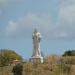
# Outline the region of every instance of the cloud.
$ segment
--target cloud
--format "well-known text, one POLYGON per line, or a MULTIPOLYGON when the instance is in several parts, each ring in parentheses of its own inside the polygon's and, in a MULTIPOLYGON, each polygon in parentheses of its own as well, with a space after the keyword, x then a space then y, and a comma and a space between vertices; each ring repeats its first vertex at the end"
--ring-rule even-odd
POLYGON ((61 18, 62 19, 67 22, 72 23, 75 21, 75 0, 68 0, 64 1, 61 5, 60 12, 59 10, 59 15, 61 18))
POLYGON ((58 34, 58 38, 60 35, 61 38, 70 39, 75 39, 75 34, 74 36, 75 32, 75 0, 67 0, 63 2, 62 3, 60 9, 58 15, 59 13, 58 18, 58 22, 57 20, 58 24, 57 22, 58 26, 56 28, 56 33, 58 34))
POLYGON ((50 16, 51 14, 50 15, 44 14, 45 15, 39 14, 29 13, 24 16, 25 17, 21 18, 18 20, 14 22, 15 21, 9 21, 7 27, 5 29, 6 35, 7 33, 10 37, 10 33, 12 36, 20 36, 22 37, 29 36, 34 28, 37 28, 43 35, 44 36, 49 39, 75 39, 75 0, 63 0, 60 5, 60 8, 58 12, 57 18, 57 22, 53 21, 52 17, 50 16))
POLYGON ((28 14, 24 16, 24 17, 19 19, 19 20, 15 22, 13 21, 9 21, 8 24, 5 29, 5 32, 7 36, 17 36, 15 35, 19 36, 23 36, 23 37, 27 35, 28 36, 29 35, 30 35, 32 30, 35 28, 39 29, 42 33, 43 32, 47 33, 50 28, 50 25, 53 25, 51 24, 51 20, 50 16, 45 15, 41 15, 29 13, 28 14), (26 35, 24 35, 25 33, 26 35))
POLYGON ((9 21, 8 24, 7 28, 6 26, 6 31, 7 35, 11 35, 16 32, 17 26, 17 24, 15 22, 11 21, 9 21))

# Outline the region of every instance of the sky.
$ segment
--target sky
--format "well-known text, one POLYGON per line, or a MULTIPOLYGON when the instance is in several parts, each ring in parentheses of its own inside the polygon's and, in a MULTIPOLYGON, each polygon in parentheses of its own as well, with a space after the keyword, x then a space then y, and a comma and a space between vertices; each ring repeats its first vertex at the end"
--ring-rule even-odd
POLYGON ((32 38, 32 34, 35 28, 40 32, 42 36, 41 45, 41 50, 45 56, 54 54, 58 55, 62 55, 66 50, 70 50, 75 49, 75 0, 0 0, 0 49, 8 49, 13 50, 19 54, 25 59, 29 59, 31 57, 33 49, 33 45, 32 42, 33 42, 32 38))

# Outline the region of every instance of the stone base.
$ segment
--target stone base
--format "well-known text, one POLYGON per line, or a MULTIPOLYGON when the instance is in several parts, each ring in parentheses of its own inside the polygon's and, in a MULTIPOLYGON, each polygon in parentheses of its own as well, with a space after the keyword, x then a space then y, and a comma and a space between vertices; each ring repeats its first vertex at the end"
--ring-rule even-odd
POLYGON ((43 57, 31 57, 30 60, 30 62, 35 63, 43 63, 43 57))

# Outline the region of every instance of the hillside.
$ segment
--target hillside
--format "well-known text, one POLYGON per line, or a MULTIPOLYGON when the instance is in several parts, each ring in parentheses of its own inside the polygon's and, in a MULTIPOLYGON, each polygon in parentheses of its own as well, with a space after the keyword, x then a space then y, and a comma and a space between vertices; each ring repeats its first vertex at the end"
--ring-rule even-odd
MULTIPOLYGON (((75 71, 75 61, 74 63, 75 59, 75 56, 63 56, 65 57, 61 56, 63 57, 56 56, 52 55, 54 56, 50 56, 46 57, 43 64, 39 63, 34 64, 27 62, 28 63, 23 63, 23 75, 74 75, 75 73, 74 69, 75 71)), ((0 67, 0 75, 13 75, 12 70, 13 66, 7 66, 3 67, 0 67)))

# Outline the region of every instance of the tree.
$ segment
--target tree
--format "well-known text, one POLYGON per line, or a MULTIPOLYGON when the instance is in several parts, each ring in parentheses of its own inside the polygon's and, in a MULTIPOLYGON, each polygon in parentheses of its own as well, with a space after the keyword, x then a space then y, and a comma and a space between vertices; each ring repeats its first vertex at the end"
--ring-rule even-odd
POLYGON ((0 52, 0 66, 4 66, 7 65, 12 61, 16 59, 21 60, 22 60, 22 57, 14 51, 12 50, 5 49, 1 49, 0 52))
POLYGON ((62 56, 75 56, 75 50, 69 50, 65 52, 62 56))
POLYGON ((6 57, 0 56, 0 67, 1 67, 7 64, 7 62, 6 64, 7 60, 6 57))

